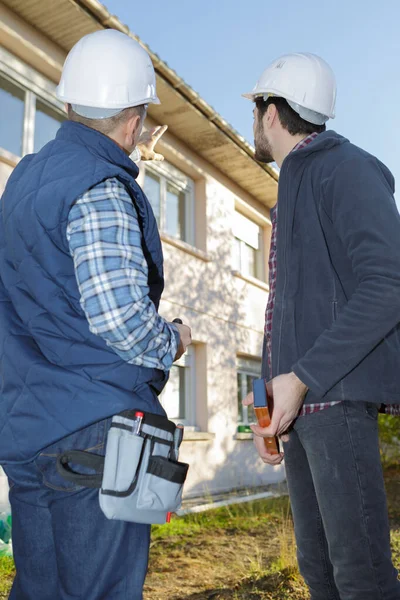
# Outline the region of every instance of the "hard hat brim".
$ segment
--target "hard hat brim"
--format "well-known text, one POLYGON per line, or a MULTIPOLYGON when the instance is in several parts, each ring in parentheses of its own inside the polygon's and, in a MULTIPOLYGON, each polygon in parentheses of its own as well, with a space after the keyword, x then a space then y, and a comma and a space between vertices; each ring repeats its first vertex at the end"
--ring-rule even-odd
MULTIPOLYGON (((299 114, 299 111, 295 109, 292 105, 293 101, 289 98, 280 93, 267 91, 260 91, 256 93, 249 93, 243 94, 241 96, 254 102, 256 98, 263 97, 268 95, 273 96, 285 98, 291 107, 299 114)), ((327 120, 335 118, 335 114, 336 113, 332 112, 328 115, 322 115, 322 113, 317 113, 317 111, 312 111, 316 114, 321 114, 323 118, 319 121, 312 124, 318 124, 318 125, 326 123, 327 120)), ((297 105, 307 110, 311 110, 305 106, 297 102, 296 103, 297 105)))
POLYGON ((155 104, 159 105, 161 102, 158 97, 159 96, 154 96, 141 99, 134 103, 115 103, 112 107, 108 102, 107 105, 102 105, 102 103, 96 103, 76 98, 73 98, 60 93, 59 86, 56 89, 56 96, 61 102, 94 108, 99 108, 121 110, 129 108, 146 104, 155 104))
POLYGON ((253 93, 245 93, 241 95, 243 97, 252 101, 255 99, 256 95, 253 93))

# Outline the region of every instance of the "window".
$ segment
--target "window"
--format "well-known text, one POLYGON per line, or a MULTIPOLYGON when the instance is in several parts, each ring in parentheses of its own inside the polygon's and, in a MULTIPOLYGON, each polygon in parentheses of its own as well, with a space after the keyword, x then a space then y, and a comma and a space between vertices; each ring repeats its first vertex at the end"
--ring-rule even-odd
POLYGON ((185 425, 194 425, 194 397, 195 393, 194 378, 194 357, 195 351, 192 345, 183 357, 172 366, 169 380, 165 388, 160 397, 161 403, 167 413, 169 419, 179 422, 185 425))
POLYGON ((237 359, 237 380, 238 402, 238 430, 242 432, 251 431, 248 424, 257 422, 252 405, 248 407, 242 405, 242 401, 252 389, 252 384, 253 380, 260 377, 261 371, 261 361, 256 359, 251 359, 239 357, 237 359))
POLYGON ((2 117, 0 121, 0 148, 18 157, 34 152, 38 152, 49 140, 53 139, 62 122, 66 117, 62 105, 55 97, 55 85, 2 48, 0 48, 0 113, 2 117))
POLYGON ((160 227, 161 209, 161 178, 146 169, 144 188, 145 193, 149 200, 152 206, 157 223, 160 227))
POLYGON ((258 224, 252 221, 240 213, 235 211, 234 217, 233 230, 234 241, 233 242, 233 259, 234 269, 245 276, 250 276, 261 280, 265 279, 264 257, 263 230, 258 224))
POLYGON ((50 107, 40 100, 36 100, 35 122, 34 131, 34 152, 38 152, 46 143, 54 138, 61 124, 65 117, 50 107))
POLYGON ((161 166, 146 166, 144 184, 144 191, 152 206, 160 230, 170 236, 194 245, 194 182, 183 173, 168 163, 164 161, 161 166))
POLYGON ((0 122, 0 146, 6 150, 18 156, 22 155, 22 145, 24 122, 24 108, 25 94, 24 90, 0 75, 0 113, 2 116, 0 122))

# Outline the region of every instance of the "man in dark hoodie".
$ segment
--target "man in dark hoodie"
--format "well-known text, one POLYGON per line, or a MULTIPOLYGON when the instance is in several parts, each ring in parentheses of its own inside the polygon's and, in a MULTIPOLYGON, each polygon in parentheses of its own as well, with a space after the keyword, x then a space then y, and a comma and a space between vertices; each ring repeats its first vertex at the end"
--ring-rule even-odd
MULTIPOLYGON (((288 484, 294 520, 300 570, 309 588, 312 600, 400 600, 400 584, 391 557, 388 516, 379 450, 377 420, 379 410, 400 414, 400 336, 400 217, 393 197, 394 179, 384 164, 333 131, 326 131, 325 121, 334 117, 336 82, 330 67, 318 57, 310 54, 294 54, 281 57, 268 67, 248 97, 254 101, 254 126, 256 158, 263 162, 276 161, 281 170, 277 205, 271 210, 272 236, 270 255, 270 293, 266 316, 263 364, 263 376, 273 403, 272 423, 268 428, 253 427, 257 449, 264 462, 275 465, 282 461, 284 455, 273 456, 266 452, 263 436, 282 435, 288 484)), ((251 404, 254 398, 249 394, 244 403, 251 404)))

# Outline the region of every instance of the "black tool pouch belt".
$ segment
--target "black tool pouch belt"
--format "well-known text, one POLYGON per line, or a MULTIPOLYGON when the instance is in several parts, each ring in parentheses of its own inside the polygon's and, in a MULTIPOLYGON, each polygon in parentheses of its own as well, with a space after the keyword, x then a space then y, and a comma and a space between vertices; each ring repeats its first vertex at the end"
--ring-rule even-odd
POLYGON ((69 451, 58 456, 57 466, 59 473, 66 479, 84 487, 100 488, 99 497, 101 508, 107 518, 148 524, 165 523, 168 512, 176 512, 181 505, 183 488, 189 464, 178 462, 178 453, 181 437, 177 436, 176 424, 162 416, 144 412, 140 430, 136 433, 135 409, 114 416, 108 433, 105 457, 82 451, 69 451), (70 465, 75 465, 95 471, 89 475, 76 472, 70 465))

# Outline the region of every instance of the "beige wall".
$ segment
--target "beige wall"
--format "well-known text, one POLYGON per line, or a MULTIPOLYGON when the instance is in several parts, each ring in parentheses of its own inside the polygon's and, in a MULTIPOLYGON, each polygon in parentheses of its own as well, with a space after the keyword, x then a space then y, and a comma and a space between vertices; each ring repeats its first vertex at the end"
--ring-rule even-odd
MULTIPOLYGON (((194 341, 202 344, 203 353, 196 352, 196 368, 201 370, 206 376, 196 394, 197 427, 211 434, 210 439, 187 439, 182 446, 182 459, 191 464, 185 495, 190 496, 205 492, 212 493, 237 487, 258 486, 282 480, 284 475, 281 467, 274 468, 264 465, 257 457, 252 440, 236 440, 237 418, 237 393, 236 358, 238 354, 259 357, 262 345, 265 309, 268 297, 267 286, 251 283, 233 274, 231 253, 232 243, 232 224, 235 207, 238 203, 238 195, 233 193, 218 180, 217 174, 209 175, 206 166, 202 165, 206 183, 207 205, 207 261, 164 242, 166 288, 160 311, 168 320, 179 316, 192 327, 194 341)), ((257 208, 260 221, 269 231, 269 223, 263 213, 263 208, 253 203, 253 207, 257 208)))
POLYGON ((3 191, 9 176, 14 168, 8 164, 7 163, 2 161, 0 156, 0 195, 3 191))

